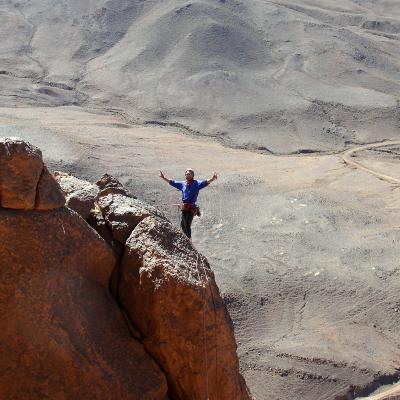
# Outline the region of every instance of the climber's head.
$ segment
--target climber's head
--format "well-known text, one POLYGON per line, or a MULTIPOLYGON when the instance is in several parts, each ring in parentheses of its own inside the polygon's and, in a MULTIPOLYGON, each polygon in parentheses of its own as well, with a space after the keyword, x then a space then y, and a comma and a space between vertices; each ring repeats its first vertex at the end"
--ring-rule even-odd
POLYGON ((193 180, 194 174, 194 170, 191 168, 187 168, 185 172, 185 177, 187 182, 189 182, 193 180))

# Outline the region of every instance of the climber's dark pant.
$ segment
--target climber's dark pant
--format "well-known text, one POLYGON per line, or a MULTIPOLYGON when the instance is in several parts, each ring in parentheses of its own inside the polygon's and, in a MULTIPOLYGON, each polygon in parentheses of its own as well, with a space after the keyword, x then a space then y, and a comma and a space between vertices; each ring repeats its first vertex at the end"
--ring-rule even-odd
POLYGON ((182 230, 187 237, 190 238, 191 238, 191 226, 194 215, 194 213, 190 210, 183 210, 181 216, 181 226, 182 230))

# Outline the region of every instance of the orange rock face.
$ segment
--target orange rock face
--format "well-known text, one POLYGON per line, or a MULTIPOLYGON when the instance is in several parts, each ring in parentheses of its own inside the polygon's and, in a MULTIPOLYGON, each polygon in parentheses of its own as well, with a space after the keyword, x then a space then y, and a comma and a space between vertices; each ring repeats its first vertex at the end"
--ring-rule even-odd
POLYGON ((232 324, 206 259, 193 248, 190 241, 167 221, 151 215, 138 224, 127 241, 121 267, 118 291, 118 299, 143 337, 143 343, 147 350, 158 361, 167 377, 172 399, 216 399, 242 400, 250 397, 243 379, 240 375, 232 324))
POLYGON ((8 208, 30 210, 35 208, 36 190, 43 168, 42 155, 39 149, 19 139, 13 138, 0 138, 0 206, 8 208))
POLYGON ((60 187, 54 178, 44 166, 43 171, 38 183, 36 200, 35 209, 40 210, 48 210, 55 209, 61 207, 65 204, 65 198, 63 193, 60 187))
POLYGON ((5 208, 27 210, 37 209, 40 210, 49 210, 61 207, 65 204, 65 198, 59 186, 43 164, 41 151, 36 147, 17 138, 0 138, 0 206, 5 208))
POLYGON ((164 376, 156 364, 146 353, 142 344, 131 336, 121 313, 108 291, 108 283, 115 260, 108 246, 78 215, 66 208, 50 211, 24 211, 0 209, 0 399, 7 399, 147 399, 166 399, 167 387, 164 376))

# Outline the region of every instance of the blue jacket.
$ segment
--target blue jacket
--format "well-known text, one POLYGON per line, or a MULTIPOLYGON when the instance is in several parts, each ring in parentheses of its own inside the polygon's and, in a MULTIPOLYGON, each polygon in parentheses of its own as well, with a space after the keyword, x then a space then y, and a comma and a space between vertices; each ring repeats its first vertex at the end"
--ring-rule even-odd
POLYGON ((208 180, 203 180, 199 181, 194 179, 189 185, 186 181, 181 181, 169 180, 169 184, 182 192, 182 202, 189 205, 195 207, 199 191, 208 185, 208 180))

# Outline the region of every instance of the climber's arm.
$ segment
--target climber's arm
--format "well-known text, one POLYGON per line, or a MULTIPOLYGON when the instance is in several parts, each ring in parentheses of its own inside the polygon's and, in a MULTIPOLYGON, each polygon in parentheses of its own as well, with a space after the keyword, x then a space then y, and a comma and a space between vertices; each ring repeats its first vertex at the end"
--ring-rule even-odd
POLYGON ((160 170, 160 175, 159 175, 161 179, 162 179, 168 183, 170 183, 170 179, 165 176, 163 172, 163 171, 160 170))
POLYGON ((167 178, 161 170, 160 171, 160 178, 167 182, 170 185, 174 187, 179 190, 182 190, 183 186, 183 182, 177 181, 167 178))
POLYGON ((218 178, 218 176, 216 172, 214 172, 213 176, 209 179, 207 181, 207 185, 208 185, 218 178))

